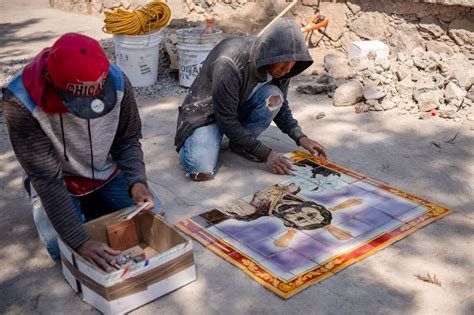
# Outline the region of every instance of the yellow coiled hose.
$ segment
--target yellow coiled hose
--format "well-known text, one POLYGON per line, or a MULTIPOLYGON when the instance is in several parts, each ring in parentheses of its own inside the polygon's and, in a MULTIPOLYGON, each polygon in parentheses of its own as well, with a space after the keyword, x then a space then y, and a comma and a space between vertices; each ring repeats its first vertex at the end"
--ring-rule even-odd
POLYGON ((121 7, 110 10, 104 11, 105 17, 103 31, 110 34, 131 35, 139 35, 147 33, 151 31, 159 29, 167 25, 171 17, 171 11, 168 5, 160 1, 153 1, 133 11, 128 11, 121 7))

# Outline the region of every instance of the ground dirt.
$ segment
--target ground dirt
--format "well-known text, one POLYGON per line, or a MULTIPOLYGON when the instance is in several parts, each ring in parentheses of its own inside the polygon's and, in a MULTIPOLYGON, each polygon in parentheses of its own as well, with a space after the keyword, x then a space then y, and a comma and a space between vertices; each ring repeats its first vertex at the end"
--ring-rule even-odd
MULTIPOLYGON (((474 126, 440 119, 419 120, 414 116, 398 116, 395 111, 356 114, 353 107, 335 108, 326 96, 303 95, 295 92, 292 85, 289 95, 290 105, 306 133, 326 146, 331 160, 402 189, 454 209, 453 213, 320 283, 312 286, 287 301, 282 300, 212 253, 195 242, 195 260, 198 272, 198 281, 136 310, 131 314, 241 314, 245 313, 310 314, 474 314, 474 250, 473 238, 474 226, 474 126), (415 275, 435 275, 441 282, 441 287, 418 280, 415 275), (326 117, 316 121, 316 114, 325 111, 326 117)), ((0 313, 15 314, 47 313, 96 314, 95 310, 76 295, 64 280, 60 266, 51 261, 37 236, 27 198, 21 187, 22 172, 9 143, 5 123, 0 123, 0 229, 0 313)), ((139 104, 143 125, 143 145, 149 178, 165 205, 169 222, 173 223, 286 179, 268 172, 263 164, 249 162, 224 149, 220 158, 218 175, 213 181, 196 184, 186 179, 179 165, 173 142, 177 112, 183 96, 171 96, 158 99, 140 99, 139 104)), ((48 9, 46 1, 18 0, 14 2, 1 1, 0 8, 2 20, 0 36, 0 61, 31 57, 34 52, 49 44, 63 32, 77 30, 99 39, 105 36, 100 33, 101 19, 48 9)), ((296 144, 273 126, 262 135, 262 141, 281 153, 297 149, 296 144)))

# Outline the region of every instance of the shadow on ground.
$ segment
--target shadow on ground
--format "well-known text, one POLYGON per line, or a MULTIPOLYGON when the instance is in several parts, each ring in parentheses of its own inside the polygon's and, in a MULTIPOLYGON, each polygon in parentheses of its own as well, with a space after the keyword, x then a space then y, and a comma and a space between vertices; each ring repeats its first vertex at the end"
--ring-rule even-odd
POLYGON ((20 31, 27 27, 34 27, 34 25, 40 25, 41 19, 37 18, 33 18, 17 23, 0 23, 0 42, 2 45, 2 50, 0 53, 0 59, 5 58, 14 58, 23 55, 25 52, 25 50, 15 47, 27 44, 37 42, 41 42, 52 39, 56 36, 54 32, 48 31, 38 31, 26 36, 18 36, 19 31, 20 31))

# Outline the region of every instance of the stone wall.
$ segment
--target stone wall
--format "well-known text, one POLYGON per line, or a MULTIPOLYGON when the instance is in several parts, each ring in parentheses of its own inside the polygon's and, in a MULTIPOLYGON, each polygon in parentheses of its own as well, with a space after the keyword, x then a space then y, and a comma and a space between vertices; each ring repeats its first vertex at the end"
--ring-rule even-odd
MULTIPOLYGON (((443 52, 449 55, 459 52, 466 54, 470 59, 474 59, 474 9, 468 6, 452 5, 451 6, 428 3, 394 0, 353 0, 345 2, 333 3, 321 2, 321 13, 330 18, 330 23, 325 36, 314 32, 310 43, 329 48, 336 48, 346 52, 351 41, 377 39, 385 42, 391 47, 393 53, 400 51, 410 51, 417 47, 422 47, 439 53, 443 52)), ((298 10, 296 17, 309 16, 312 11, 311 4, 318 1, 303 1, 304 5, 298 10)), ((474 0, 469 3, 474 7, 474 0)), ((454 3, 457 1, 444 1, 454 3)))
MULTIPOLYGON (((474 59, 474 0, 324 0, 320 4, 320 12, 331 20, 324 35, 314 31, 309 40, 310 44, 321 47, 333 48, 346 52, 351 41, 375 39, 382 40, 390 46, 393 54, 399 51, 410 51, 414 48, 421 47, 434 52, 452 54, 460 52, 466 55, 470 59, 474 59)), ((227 32, 235 34, 254 34, 289 4, 286 0, 167 0, 168 4, 171 8, 175 19, 195 21, 203 20, 204 16, 211 13, 215 15, 220 26, 227 32)), ((92 14, 100 14, 105 9, 121 5, 130 10, 149 2, 145 0, 50 0, 51 6, 71 11, 92 14)), ((301 23, 313 14, 317 0, 302 0, 288 13, 301 23)))

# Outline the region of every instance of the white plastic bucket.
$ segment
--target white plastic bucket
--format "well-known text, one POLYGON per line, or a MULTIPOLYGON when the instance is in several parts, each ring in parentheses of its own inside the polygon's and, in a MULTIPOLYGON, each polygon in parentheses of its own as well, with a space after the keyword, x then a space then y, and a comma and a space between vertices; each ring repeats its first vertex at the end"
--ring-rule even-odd
POLYGON ((220 40, 221 38, 222 31, 215 29, 212 34, 204 34, 204 28, 193 28, 191 29, 185 29, 177 30, 177 46, 179 61, 179 82, 181 86, 190 87, 199 73, 205 60, 210 52, 220 40))
POLYGON ((144 35, 113 35, 115 50, 116 63, 119 67, 129 78, 132 86, 137 87, 153 85, 157 80, 158 74, 159 56, 160 44, 162 40, 161 30, 156 32, 144 35))

